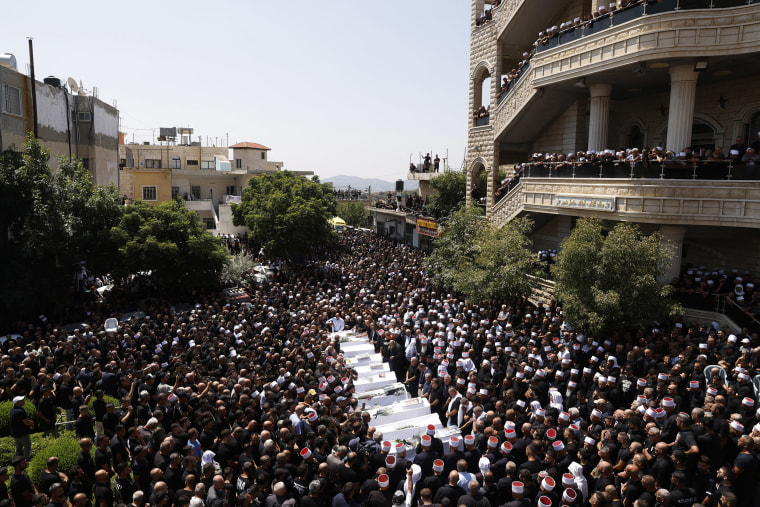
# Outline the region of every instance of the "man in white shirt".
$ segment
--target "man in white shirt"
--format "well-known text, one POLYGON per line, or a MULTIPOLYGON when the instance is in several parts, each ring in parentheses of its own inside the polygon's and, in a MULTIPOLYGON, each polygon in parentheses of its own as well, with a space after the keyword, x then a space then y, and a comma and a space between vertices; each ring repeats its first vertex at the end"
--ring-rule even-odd
POLYGON ((339 332, 345 329, 345 321, 341 317, 340 312, 336 312, 334 316, 328 322, 331 324, 333 332, 339 332))

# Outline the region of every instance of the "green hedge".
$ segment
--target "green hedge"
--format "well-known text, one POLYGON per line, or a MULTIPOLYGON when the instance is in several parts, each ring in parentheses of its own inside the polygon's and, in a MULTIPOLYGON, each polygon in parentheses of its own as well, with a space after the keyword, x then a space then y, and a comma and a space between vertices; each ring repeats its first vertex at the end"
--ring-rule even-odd
MULTIPOLYGON (((121 406, 121 401, 114 397, 108 395, 104 395, 104 402, 107 404, 112 402, 117 409, 121 406)), ((90 411, 90 415, 91 415, 94 421, 95 415, 93 408, 93 404, 96 399, 93 395, 88 402, 88 407, 90 411)), ((75 416, 78 416, 78 407, 75 407, 75 416)))
MULTIPOLYGON (((15 454, 15 440, 11 437, 0 438, 0 466, 5 466, 12 470, 11 461, 15 454)), ((41 432, 30 435, 32 446, 31 454, 33 457, 43 449, 56 440, 51 434, 45 434, 41 432)), ((59 435, 73 437, 73 431, 64 431, 59 435)))
MULTIPOLYGON (((10 412, 13 407, 13 404, 11 400, 0 402, 0 437, 6 437, 10 435, 10 412)), ((36 425, 37 419, 36 407, 33 402, 33 401, 27 398, 24 405, 24 409, 29 417, 36 425)))
POLYGON ((39 488, 41 473, 46 467, 48 458, 56 455, 59 459, 58 471, 66 473, 77 463, 77 458, 80 451, 79 441, 72 433, 67 432, 57 438, 47 440, 48 444, 34 452, 27 471, 34 484, 39 488))

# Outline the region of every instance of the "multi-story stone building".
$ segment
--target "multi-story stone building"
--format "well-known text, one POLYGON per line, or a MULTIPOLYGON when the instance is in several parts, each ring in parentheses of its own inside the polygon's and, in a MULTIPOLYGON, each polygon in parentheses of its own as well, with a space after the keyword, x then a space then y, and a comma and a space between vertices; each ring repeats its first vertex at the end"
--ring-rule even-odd
MULTIPOLYGON (((118 187, 118 109, 98 99, 96 90, 88 92, 79 88, 66 88, 58 78, 50 77, 41 82, 35 80, 35 93, 37 114, 36 121, 38 139, 50 152, 51 158, 49 163, 53 171, 57 171, 59 157, 69 158, 74 157, 81 159, 84 165, 91 173, 96 184, 107 186, 111 184, 118 187)), ((0 151, 8 149, 21 149, 28 134, 35 132, 35 122, 31 78, 17 70, 15 57, 7 54, 0 56, 0 151)))
MULTIPOLYGON (((269 148, 256 143, 245 142, 226 147, 203 146, 201 141, 192 141, 192 128, 161 129, 167 133, 161 136, 161 144, 125 144, 122 136, 119 148, 121 193, 126 200, 135 201, 139 200, 156 204, 180 197, 184 199, 187 208, 196 211, 208 228, 220 234, 245 232, 245 227, 233 226, 230 203, 239 201, 243 190, 251 178, 263 174, 283 170, 284 163, 267 160, 269 148)), ((310 177, 313 172, 302 171, 294 173, 310 177)))
POLYGON ((760 166, 745 164, 729 149, 760 141, 760 89, 758 83, 760 47, 760 2, 743 0, 472 0, 468 153, 468 197, 484 173, 488 187, 479 191, 489 217, 499 225, 529 212, 537 222, 533 238, 535 249, 557 248, 579 216, 594 216, 611 222, 626 221, 640 223, 644 232, 658 230, 677 246, 671 274, 677 274, 682 262, 742 269, 760 273, 760 166), (641 166, 626 149, 673 151, 675 160, 641 166), (721 147, 728 161, 692 160, 686 146, 705 155, 721 147), (512 174, 516 163, 521 176, 505 188, 502 182, 512 174), (588 163, 601 154, 617 163, 588 163), (546 158, 566 163, 533 163, 546 158))

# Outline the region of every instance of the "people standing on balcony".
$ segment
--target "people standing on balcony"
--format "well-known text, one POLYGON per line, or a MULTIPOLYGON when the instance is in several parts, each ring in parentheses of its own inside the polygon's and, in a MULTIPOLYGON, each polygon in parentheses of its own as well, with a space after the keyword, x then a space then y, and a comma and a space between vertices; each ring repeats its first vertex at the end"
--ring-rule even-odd
POLYGON ((757 137, 755 141, 749 146, 754 149, 756 153, 760 153, 760 132, 757 132, 757 137))
POLYGON ((744 141, 743 136, 738 136, 735 143, 730 147, 730 152, 732 159, 736 159, 740 160, 744 155, 748 148, 748 145, 744 141))
POLYGON ((434 157, 433 164, 434 172, 439 172, 440 164, 440 160, 438 154, 436 154, 435 159, 434 157))
POLYGON ((431 158, 430 153, 427 153, 424 158, 423 161, 423 172, 430 172, 431 160, 431 158))
POLYGON ((755 167, 760 161, 760 157, 754 148, 749 148, 742 157, 742 162, 748 167, 755 167))

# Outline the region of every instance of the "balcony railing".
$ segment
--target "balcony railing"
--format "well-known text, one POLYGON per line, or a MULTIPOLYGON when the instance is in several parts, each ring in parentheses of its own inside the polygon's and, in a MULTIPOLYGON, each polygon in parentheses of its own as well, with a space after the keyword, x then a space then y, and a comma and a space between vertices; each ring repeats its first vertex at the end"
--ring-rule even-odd
POLYGON ((475 118, 475 126, 477 127, 484 126, 488 126, 489 124, 490 119, 490 115, 485 115, 487 116, 479 117, 475 118))
POLYGON ((634 163, 626 162, 587 163, 569 162, 547 162, 527 163, 522 165, 522 173, 523 177, 542 178, 629 178, 713 180, 760 180, 760 164, 753 165, 735 164, 730 161, 666 161, 661 163, 650 163, 646 166, 639 162, 634 163))
POLYGON ((637 2, 624 8, 598 16, 589 21, 581 22, 576 26, 560 31, 550 38, 542 41, 537 41, 536 54, 579 39, 608 29, 647 15, 683 10, 720 8, 744 6, 755 3, 760 3, 760 0, 663 0, 659 2, 651 0, 637 2))

